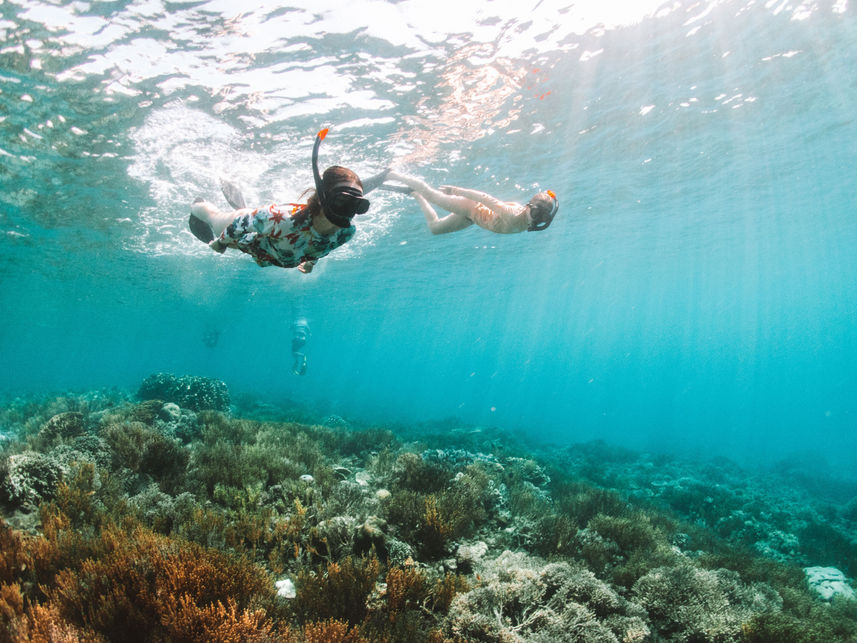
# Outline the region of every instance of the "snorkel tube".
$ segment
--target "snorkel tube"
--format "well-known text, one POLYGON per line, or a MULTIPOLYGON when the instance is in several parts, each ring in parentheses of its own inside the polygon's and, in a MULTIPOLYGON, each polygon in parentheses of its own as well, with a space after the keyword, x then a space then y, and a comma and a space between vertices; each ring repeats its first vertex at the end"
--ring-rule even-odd
POLYGON ((318 156, 321 143, 329 132, 328 128, 318 131, 315 141, 312 153, 312 168, 316 191, 320 203, 323 209, 326 209, 326 204, 323 186, 322 178, 318 168, 318 156))

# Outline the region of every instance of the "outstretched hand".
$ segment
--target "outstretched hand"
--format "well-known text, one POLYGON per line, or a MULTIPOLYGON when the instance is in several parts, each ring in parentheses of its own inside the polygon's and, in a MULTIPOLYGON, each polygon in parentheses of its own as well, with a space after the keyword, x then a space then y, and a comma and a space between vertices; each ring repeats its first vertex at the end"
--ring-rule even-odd
POLYGON ((299 271, 305 274, 312 272, 314 266, 314 262, 307 261, 298 265, 297 268, 299 271))

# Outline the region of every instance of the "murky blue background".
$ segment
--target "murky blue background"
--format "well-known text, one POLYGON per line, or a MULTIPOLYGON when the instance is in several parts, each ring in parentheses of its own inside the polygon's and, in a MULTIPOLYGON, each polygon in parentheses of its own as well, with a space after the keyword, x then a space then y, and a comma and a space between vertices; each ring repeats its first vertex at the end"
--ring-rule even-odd
POLYGON ((596 438, 636 448, 723 454, 755 462, 795 456, 838 467, 857 464, 857 230, 854 179, 857 162, 857 25, 849 2, 700 2, 650 3, 476 2, 439 5, 433 0, 281 3, 197 2, 49 2, 5 0, 0 15, 0 393, 12 395, 117 386, 135 391, 143 377, 157 371, 221 377, 235 394, 253 393, 275 405, 299 404, 375 423, 444 419, 520 430, 561 444, 596 438), (258 266, 241 253, 214 254, 185 229, 190 201, 202 195, 225 207, 217 182, 224 175, 243 186, 248 202, 293 201, 311 184, 310 155, 315 131, 330 125, 321 164, 344 164, 365 176, 389 165, 436 183, 459 184, 519 202, 547 187, 558 193, 561 211, 548 232, 503 236, 476 229, 432 238, 413 199, 376 192, 354 240, 322 261, 312 275, 258 266), (291 375, 290 327, 302 315, 311 326, 306 377, 291 375), (202 341, 211 330, 220 334, 214 348, 202 341))

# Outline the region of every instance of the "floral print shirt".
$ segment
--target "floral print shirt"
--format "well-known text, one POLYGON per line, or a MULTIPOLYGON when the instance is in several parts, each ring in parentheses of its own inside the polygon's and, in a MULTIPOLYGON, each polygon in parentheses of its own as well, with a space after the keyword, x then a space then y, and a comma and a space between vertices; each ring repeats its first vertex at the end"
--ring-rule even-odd
POLYGON ((224 230, 219 239, 223 246, 236 248, 252 256, 259 266, 273 265, 285 268, 293 268, 306 261, 316 261, 351 239, 357 230, 353 225, 329 235, 322 235, 313 228, 311 219, 305 211, 306 205, 298 204, 272 204, 236 217, 230 225, 224 230))

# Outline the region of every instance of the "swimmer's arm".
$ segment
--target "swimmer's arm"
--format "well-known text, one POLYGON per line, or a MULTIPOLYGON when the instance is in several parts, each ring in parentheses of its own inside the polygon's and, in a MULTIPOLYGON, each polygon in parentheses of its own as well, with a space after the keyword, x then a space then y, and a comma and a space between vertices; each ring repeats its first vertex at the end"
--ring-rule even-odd
MULTIPOLYGON (((352 226, 345 229, 341 229, 336 235, 333 249, 342 245, 348 241, 354 236, 356 229, 352 226)), ((300 272, 307 274, 311 272, 319 259, 315 258, 316 259, 309 259, 300 263, 297 267, 300 272)))
POLYGON ((484 192, 470 189, 453 186, 441 186, 440 190, 450 195, 463 197, 481 203, 493 211, 499 213, 509 212, 514 213, 521 208, 519 204, 501 201, 490 195, 484 192))

